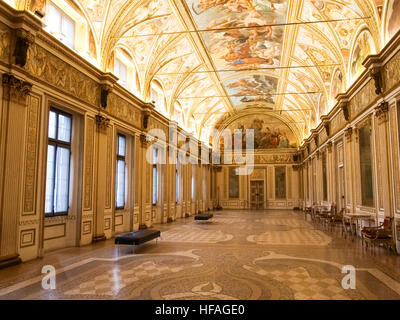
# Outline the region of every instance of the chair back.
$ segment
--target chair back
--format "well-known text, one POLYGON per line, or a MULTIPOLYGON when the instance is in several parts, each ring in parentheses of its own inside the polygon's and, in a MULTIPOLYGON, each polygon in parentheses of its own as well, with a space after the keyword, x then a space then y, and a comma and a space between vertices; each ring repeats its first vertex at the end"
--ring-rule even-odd
POLYGON ((383 226, 386 230, 387 229, 391 228, 392 222, 392 218, 387 217, 387 219, 386 217, 383 222, 383 226))

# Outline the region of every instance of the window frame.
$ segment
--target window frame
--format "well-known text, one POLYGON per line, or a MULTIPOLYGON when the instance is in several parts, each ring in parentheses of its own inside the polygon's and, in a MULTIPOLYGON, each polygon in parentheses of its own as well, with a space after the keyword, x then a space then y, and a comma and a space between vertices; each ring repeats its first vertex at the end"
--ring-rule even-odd
POLYGON ((124 210, 126 205, 126 172, 127 174, 126 165, 126 153, 127 155, 126 148, 126 144, 127 140, 125 135, 121 133, 117 133, 116 163, 116 169, 115 186, 116 190, 115 203, 115 210, 124 210), (124 163, 124 193, 124 205, 122 206, 118 206, 117 203, 117 187, 118 183, 117 179, 118 161, 123 161, 124 163), (124 138, 125 142, 125 155, 119 155, 119 139, 120 137, 124 138))
POLYGON ((129 66, 122 61, 118 56, 115 57, 114 66, 114 71, 115 75, 119 78, 118 81, 123 87, 127 88, 128 86, 128 80, 129 76, 128 75, 129 71, 128 70, 129 66), (125 74, 125 79, 123 79, 122 80, 120 70, 121 72, 121 67, 123 67, 125 74), (117 64, 118 66, 118 75, 117 72, 117 64))
POLYGON ((57 35, 61 36, 61 39, 57 36, 57 40, 58 39, 64 44, 68 47, 74 50, 75 50, 76 40, 76 21, 62 10, 61 8, 52 1, 49 2, 49 11, 51 6, 52 7, 60 14, 59 29, 60 30, 54 31, 48 29, 50 33, 54 35, 55 36, 57 35), (63 39, 67 37, 66 36, 63 32, 63 21, 64 19, 70 22, 73 26, 73 33, 72 46, 71 46, 63 39))
MULTIPOLYGON (((55 178, 57 169, 57 165, 56 161, 57 151, 58 147, 62 147, 69 150, 68 169, 68 180, 67 195, 67 199, 69 199, 70 195, 71 166, 72 144, 72 136, 73 116, 70 114, 64 111, 54 107, 50 107, 48 114, 50 118, 50 112, 54 112, 56 115, 56 125, 55 123, 56 131, 56 138, 50 138, 48 132, 47 137, 47 148, 50 144, 55 147, 54 154, 53 182, 52 188, 53 190, 52 208, 52 212, 47 212, 44 210, 45 217, 63 216, 67 216, 69 213, 70 205, 68 200, 67 207, 67 211, 58 212, 54 212, 54 198, 56 194, 56 180, 55 178), (58 139, 58 128, 59 114, 69 118, 71 123, 70 130, 70 141, 66 142, 58 139)), ((46 187, 47 185, 47 167, 46 169, 46 187)), ((47 155, 47 162, 48 160, 48 153, 47 155)), ((46 198, 46 192, 45 195, 46 198)))

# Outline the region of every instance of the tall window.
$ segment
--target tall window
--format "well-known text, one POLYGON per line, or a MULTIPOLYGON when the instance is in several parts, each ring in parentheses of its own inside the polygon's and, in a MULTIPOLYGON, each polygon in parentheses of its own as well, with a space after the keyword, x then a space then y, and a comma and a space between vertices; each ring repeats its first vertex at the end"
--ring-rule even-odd
POLYGON ((122 209, 125 207, 126 191, 126 138, 124 135, 118 134, 117 139, 117 151, 116 174, 116 209, 122 209))
POLYGON ((327 201, 327 161, 326 152, 323 152, 322 157, 322 166, 323 184, 323 200, 326 201, 327 201))
POLYGON ((373 186, 372 173, 372 164, 371 141, 371 134, 369 125, 359 128, 359 145, 360 161, 361 185, 362 205, 372 207, 374 204, 373 186))
POLYGON ((176 175, 176 203, 178 203, 179 199, 179 175, 178 170, 179 166, 178 159, 178 154, 176 157, 176 169, 175 167, 176 175))
POLYGON ((152 200, 152 204, 155 205, 157 204, 158 196, 158 180, 157 163, 158 153, 158 149, 154 147, 153 150, 153 189, 152 200))
POLYGON ((56 109, 51 109, 49 115, 48 144, 46 183, 45 212, 46 216, 59 215, 67 215, 69 206, 69 187, 70 169, 71 139, 72 116, 56 109))
POLYGON ((118 59, 115 59, 115 71, 114 69, 115 74, 119 79, 119 83, 124 86, 127 86, 127 74, 128 74, 127 70, 127 66, 122 62, 118 59))
POLYGON ((53 4, 49 4, 49 9, 48 18, 47 22, 49 31, 53 34, 66 45, 73 49, 75 40, 75 24, 73 20, 69 18, 66 14, 53 4))
POLYGON ((278 166, 280 167, 275 167, 275 198, 280 199, 285 199, 286 197, 286 167, 284 166, 278 166))
POLYGON ((237 174, 237 168, 233 167, 230 167, 229 170, 229 198, 239 198, 239 177, 237 174))
POLYGON ((194 165, 192 168, 192 172, 191 187, 191 199, 194 200, 195 200, 195 182, 194 171, 193 173, 194 169, 194 165))

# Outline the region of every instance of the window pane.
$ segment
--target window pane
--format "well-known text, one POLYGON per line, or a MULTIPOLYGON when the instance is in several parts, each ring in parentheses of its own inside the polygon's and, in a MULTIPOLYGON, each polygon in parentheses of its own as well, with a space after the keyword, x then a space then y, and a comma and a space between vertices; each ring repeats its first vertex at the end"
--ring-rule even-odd
POLYGON ((154 206, 157 202, 158 194, 158 179, 157 170, 156 166, 153 166, 153 190, 152 203, 154 206))
POLYGON ((54 212, 67 212, 68 208, 69 180, 69 172, 70 150, 62 147, 58 147, 56 154, 56 164, 55 197, 55 205, 54 203, 55 208, 54 212))
POLYGON ((71 118, 67 116, 60 114, 58 116, 58 140, 66 142, 70 142, 71 138, 71 118))
POLYGON ((63 42, 68 46, 73 49, 74 45, 75 29, 74 22, 69 19, 65 17, 63 17, 62 20, 62 28, 63 42))
POLYGON ((118 160, 117 163, 117 167, 116 180, 117 178, 116 185, 116 207, 124 207, 125 203, 125 162, 122 160, 118 160))
POLYGON ((49 13, 47 21, 48 26, 50 31, 54 33, 61 33, 61 14, 59 10, 53 6, 50 6, 49 9, 49 13))
POLYGON ((49 123, 48 134, 49 138, 56 139, 56 133, 57 119, 57 115, 54 111, 50 111, 49 118, 49 123))
POLYGON ((157 148, 153 147, 153 164, 157 164, 158 151, 157 148))
POLYGON ((119 156, 125 156, 126 140, 124 136, 118 135, 118 151, 117 151, 119 156))
POLYGON ((119 78, 119 82, 124 85, 126 85, 127 81, 127 69, 126 65, 121 62, 120 60, 116 59, 115 62, 115 73, 118 78, 119 78))
POLYGON ((156 105, 154 106, 158 106, 158 92, 153 88, 151 88, 151 98, 152 102, 156 105))
POLYGON ((178 202, 179 196, 179 176, 177 171, 176 173, 176 202, 178 202))
POLYGON ((52 145, 48 145, 47 165, 46 180, 46 186, 45 207, 45 213, 49 213, 53 212, 54 187, 54 175, 55 147, 52 145))

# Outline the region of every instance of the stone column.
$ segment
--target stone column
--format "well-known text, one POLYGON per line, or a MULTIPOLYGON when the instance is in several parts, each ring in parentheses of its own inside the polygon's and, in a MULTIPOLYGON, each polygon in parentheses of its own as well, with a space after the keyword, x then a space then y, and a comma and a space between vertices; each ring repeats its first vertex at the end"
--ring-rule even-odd
POLYGON ((100 115, 96 115, 96 131, 97 133, 96 138, 97 142, 96 169, 96 185, 95 202, 94 200, 95 208, 95 224, 94 229, 93 242, 101 241, 106 240, 104 229, 104 215, 106 203, 106 188, 107 178, 105 173, 107 172, 107 140, 108 130, 112 130, 109 126, 109 119, 99 114, 100 115))
POLYGON ((23 170, 26 120, 27 116, 27 98, 31 91, 32 85, 28 82, 17 78, 10 74, 2 74, 3 95, 1 112, 0 139, 0 175, 1 179, 0 190, 0 268, 21 262, 18 252, 18 230, 19 218, 21 211, 21 189, 23 178, 23 170))
POLYGON ((146 155, 147 150, 149 143, 146 139, 146 135, 141 133, 140 137, 139 158, 140 160, 138 164, 139 169, 139 173, 137 179, 137 187, 140 188, 139 194, 139 229, 143 229, 147 228, 146 222, 149 218, 148 215, 150 214, 147 209, 147 204, 149 196, 147 193, 149 192, 149 187, 152 183, 151 179, 150 168, 149 169, 150 164, 147 162, 146 155))

